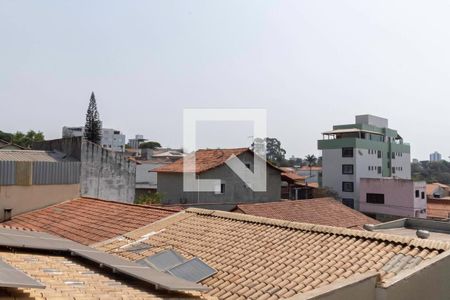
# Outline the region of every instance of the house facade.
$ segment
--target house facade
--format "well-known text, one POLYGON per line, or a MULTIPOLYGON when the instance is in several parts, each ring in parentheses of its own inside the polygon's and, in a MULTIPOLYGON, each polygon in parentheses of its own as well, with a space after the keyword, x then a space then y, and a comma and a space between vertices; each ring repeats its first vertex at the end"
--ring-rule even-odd
POLYGON ((362 178, 360 182, 360 187, 359 208, 362 212, 373 215, 379 219, 392 216, 397 217, 404 217, 427 218, 426 182, 415 182, 411 180, 402 179, 362 178))
POLYGON ((383 118, 370 115, 360 115, 355 118, 355 124, 339 125, 333 126, 333 130, 323 133, 323 139, 318 141, 318 147, 322 152, 322 185, 338 193, 343 202, 352 207, 359 209, 359 186, 361 178, 392 178, 411 179, 410 146, 404 143, 402 138, 396 130, 388 128, 388 120, 383 118))
POLYGON ((236 155, 249 169, 253 170, 254 162, 254 153, 250 150, 246 148, 240 148, 238 149, 228 149, 200 150, 196 152, 196 162, 197 170, 196 175, 197 179, 219 179, 221 183, 215 192, 198 192, 184 191, 183 186, 183 159, 177 161, 168 165, 154 170, 157 174, 158 186, 157 191, 163 195, 163 204, 182 204, 221 209, 227 210, 232 208, 238 203, 244 203, 277 201, 280 199, 281 189, 281 170, 266 163, 266 186, 267 188, 265 192, 255 192, 229 167, 225 163, 232 155, 236 155))

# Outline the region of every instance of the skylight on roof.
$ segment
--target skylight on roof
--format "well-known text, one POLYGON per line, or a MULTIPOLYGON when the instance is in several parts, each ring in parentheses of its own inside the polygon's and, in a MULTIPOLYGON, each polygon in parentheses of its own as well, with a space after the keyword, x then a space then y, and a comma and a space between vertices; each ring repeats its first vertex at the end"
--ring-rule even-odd
POLYGON ((197 257, 176 266, 168 270, 168 274, 169 273, 177 277, 182 278, 189 281, 195 282, 199 282, 217 273, 217 271, 198 258, 197 257))
POLYGON ((160 271, 162 271, 183 279, 193 282, 198 282, 215 274, 217 271, 197 257, 188 260, 173 249, 165 250, 143 259, 136 262, 139 264, 152 267, 160 271))
POLYGON ((165 271, 186 261, 186 259, 181 255, 174 250, 170 249, 169 250, 165 250, 143 259, 137 261, 138 263, 152 267, 160 271, 165 271))

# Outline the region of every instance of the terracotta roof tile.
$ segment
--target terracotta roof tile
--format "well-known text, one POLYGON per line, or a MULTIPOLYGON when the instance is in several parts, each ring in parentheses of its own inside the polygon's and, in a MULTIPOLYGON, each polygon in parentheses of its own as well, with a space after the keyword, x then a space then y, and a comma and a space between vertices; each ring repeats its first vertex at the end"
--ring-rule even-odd
POLYGON ((432 183, 430 184, 426 184, 426 193, 428 196, 432 196, 432 195, 436 189, 441 188, 447 191, 450 191, 450 186, 444 184, 438 183, 432 183))
POLYGON ((307 224, 234 213, 197 209, 190 209, 108 241, 95 245, 100 249, 131 260, 135 260, 146 257, 167 249, 174 249, 187 258, 199 257, 218 272, 200 283, 212 288, 207 295, 223 299, 275 299, 284 298, 329 284, 352 275, 372 271, 378 272, 383 280, 421 263, 449 249, 450 243, 432 241, 392 235, 319 225, 307 224), (147 241, 153 247, 138 254, 124 251, 122 246, 142 238, 147 233, 147 241))
MULTIPOLYGON (((252 151, 247 148, 237 148, 233 149, 201 149, 195 152, 196 166, 189 166, 189 171, 199 173, 212 169, 221 165, 233 155, 237 156, 247 151, 252 151)), ((189 162, 193 158, 193 154, 189 154, 184 158, 179 159, 172 163, 153 170, 151 171, 156 172, 164 172, 179 173, 183 172, 183 163, 185 159, 189 162)))
POLYGON ((247 204, 241 204, 237 205, 237 212, 258 216, 297 222, 308 223, 349 228, 362 229, 364 224, 378 224, 378 221, 344 205, 333 198, 315 198, 317 199, 299 200, 286 200, 275 202, 247 204))
POLYGON ((303 166, 298 170, 305 171, 322 171, 322 167, 318 166, 313 166, 311 167, 307 166, 303 166))
POLYGON ((87 198, 79 198, 70 200, 38 210, 16 216, 12 220, 2 223, 4 225, 41 231, 57 235, 87 245, 108 239, 149 224, 178 212, 180 208, 165 208, 153 206, 136 205, 110 201, 87 198))

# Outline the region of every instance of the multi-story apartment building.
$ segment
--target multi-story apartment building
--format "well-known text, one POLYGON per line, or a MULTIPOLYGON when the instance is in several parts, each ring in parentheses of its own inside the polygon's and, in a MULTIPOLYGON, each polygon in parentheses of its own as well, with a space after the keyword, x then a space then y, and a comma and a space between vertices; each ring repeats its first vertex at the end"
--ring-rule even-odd
POLYGON ((323 133, 323 139, 318 141, 318 147, 322 152, 322 185, 338 193, 344 204, 359 209, 359 184, 361 178, 392 178, 411 179, 410 146, 404 143, 402 138, 396 130, 388 128, 388 120, 383 118, 370 115, 358 115, 354 124, 340 125, 333 126, 333 130, 323 133))
POLYGON ((442 160, 442 156, 439 152, 435 151, 434 153, 430 154, 430 161, 440 161, 442 160))
MULTIPOLYGON (((123 152, 125 148, 125 135, 118 130, 105 128, 102 128, 102 133, 101 146, 107 149, 118 152, 123 152)), ((70 127, 64 126, 62 130, 62 138, 77 137, 84 136, 84 127, 81 126, 77 127, 70 127)))
POLYGON ((129 139, 128 144, 128 146, 132 149, 138 149, 141 142, 147 141, 144 139, 143 135, 135 135, 135 138, 133 139, 129 139))

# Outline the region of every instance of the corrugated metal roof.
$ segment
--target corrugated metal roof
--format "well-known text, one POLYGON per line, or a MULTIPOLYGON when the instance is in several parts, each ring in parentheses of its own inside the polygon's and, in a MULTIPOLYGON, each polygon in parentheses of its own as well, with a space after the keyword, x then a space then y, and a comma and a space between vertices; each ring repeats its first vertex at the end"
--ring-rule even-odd
POLYGON ((68 156, 63 153, 56 151, 51 151, 29 150, 4 150, 0 152, 0 161, 44 161, 49 162, 72 161, 76 161, 76 160, 68 156))

